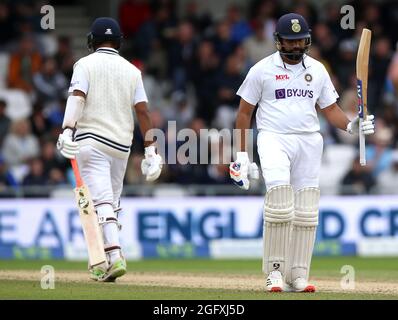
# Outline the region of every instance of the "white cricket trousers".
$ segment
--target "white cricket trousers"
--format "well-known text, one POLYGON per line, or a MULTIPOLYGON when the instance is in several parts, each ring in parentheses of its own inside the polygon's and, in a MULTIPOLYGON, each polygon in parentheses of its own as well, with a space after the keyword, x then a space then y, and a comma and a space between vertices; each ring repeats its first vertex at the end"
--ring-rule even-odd
POLYGON ((267 190, 278 185, 292 185, 294 192, 306 187, 319 187, 319 175, 323 149, 323 139, 320 132, 299 134, 281 134, 264 131, 260 131, 257 140, 258 152, 260 159, 262 171, 267 190))
POLYGON ((81 176, 84 182, 88 187, 93 200, 94 206, 98 206, 104 204, 111 204, 115 212, 120 209, 120 198, 123 186, 123 182, 127 165, 128 159, 121 159, 113 157, 89 145, 80 146, 79 153, 76 158, 77 160, 81 176))

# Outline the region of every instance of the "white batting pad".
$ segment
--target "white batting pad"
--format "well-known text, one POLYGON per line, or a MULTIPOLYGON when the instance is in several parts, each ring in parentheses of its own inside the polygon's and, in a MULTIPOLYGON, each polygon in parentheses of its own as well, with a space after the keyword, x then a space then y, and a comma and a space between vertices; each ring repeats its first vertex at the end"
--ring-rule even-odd
POLYGON ((290 283, 299 277, 308 280, 309 272, 316 234, 316 228, 318 224, 318 216, 320 192, 318 188, 312 187, 304 188, 298 191, 295 196, 295 212, 292 227, 291 241, 289 249, 286 278, 286 282, 290 283))
POLYGON ((265 198, 264 213, 263 256, 263 272, 267 274, 273 270, 277 270, 284 274, 287 255, 288 251, 291 223, 294 213, 294 194, 291 185, 282 185, 271 188, 266 194, 265 198))
POLYGON ((120 246, 119 237, 118 221, 116 217, 116 214, 113 210, 112 205, 108 204, 104 204, 97 207, 97 213, 100 226, 102 228, 104 240, 105 249, 109 247, 116 246, 120 246))

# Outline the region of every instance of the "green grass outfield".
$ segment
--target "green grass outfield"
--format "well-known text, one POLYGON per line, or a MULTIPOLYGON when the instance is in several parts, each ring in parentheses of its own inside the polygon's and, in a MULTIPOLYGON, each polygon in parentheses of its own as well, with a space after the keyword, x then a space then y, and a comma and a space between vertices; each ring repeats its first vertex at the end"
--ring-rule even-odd
POLYGON ((234 299, 232 300, 283 299, 305 300, 321 299, 398 299, 398 258, 314 257, 312 265, 310 279, 317 287, 317 292, 312 294, 300 293, 283 293, 271 294, 264 291, 264 279, 261 273, 261 260, 255 260, 152 260, 132 261, 128 262, 128 273, 116 283, 97 283, 88 279, 87 264, 83 262, 15 260, 0 260, 0 299, 109 299, 178 300, 182 299, 211 300, 234 299), (40 281, 42 276, 40 272, 42 265, 50 265, 54 267, 55 273, 55 289, 42 290, 40 281), (349 290, 341 288, 340 282, 344 274, 340 273, 341 269, 345 264, 353 267, 355 271, 355 290, 349 290))

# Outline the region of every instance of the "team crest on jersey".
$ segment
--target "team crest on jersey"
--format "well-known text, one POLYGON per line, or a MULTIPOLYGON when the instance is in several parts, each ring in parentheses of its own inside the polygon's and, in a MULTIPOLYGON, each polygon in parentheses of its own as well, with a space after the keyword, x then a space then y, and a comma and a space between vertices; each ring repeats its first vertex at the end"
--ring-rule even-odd
POLYGON ((308 73, 304 75, 306 76, 304 77, 307 82, 311 82, 313 78, 311 74, 308 73))
POLYGON ((293 19, 291 20, 292 26, 292 31, 297 33, 301 31, 301 27, 299 23, 299 20, 297 19, 293 19))

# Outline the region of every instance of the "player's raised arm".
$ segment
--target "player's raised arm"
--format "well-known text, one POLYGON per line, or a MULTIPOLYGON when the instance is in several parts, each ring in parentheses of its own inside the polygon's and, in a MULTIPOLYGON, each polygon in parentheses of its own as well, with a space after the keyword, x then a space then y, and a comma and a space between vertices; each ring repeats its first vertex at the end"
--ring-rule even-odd
MULTIPOLYGON (((357 115, 351 122, 348 118, 338 105, 337 103, 333 103, 333 104, 325 108, 321 109, 322 114, 325 116, 326 120, 334 126, 342 130, 344 130, 351 134, 358 132, 359 128, 359 118, 357 115)), ((374 115, 368 115, 365 121, 362 122, 361 129, 364 135, 369 135, 374 133, 374 115)))

